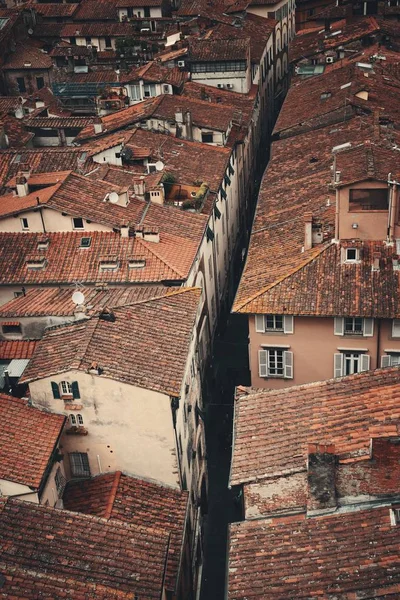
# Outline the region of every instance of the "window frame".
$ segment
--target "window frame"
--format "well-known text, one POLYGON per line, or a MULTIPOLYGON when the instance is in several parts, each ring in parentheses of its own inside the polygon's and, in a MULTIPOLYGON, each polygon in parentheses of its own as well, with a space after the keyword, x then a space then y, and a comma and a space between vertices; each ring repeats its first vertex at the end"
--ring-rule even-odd
POLYGON ((69 460, 71 476, 73 478, 90 478, 91 475, 90 470, 90 465, 89 460, 88 453, 80 452, 69 452, 69 460))
POLYGON ((259 377, 265 379, 294 379, 293 362, 293 353, 287 349, 290 347, 281 347, 274 345, 276 346, 263 347, 258 351, 259 371, 259 377), (281 353, 282 372, 280 373, 273 372, 273 369, 277 369, 278 359, 278 353, 281 353), (271 366, 271 362, 273 359, 273 355, 275 358, 275 366, 271 366))
POLYGON ((255 315, 255 326, 256 332, 261 333, 273 333, 294 334, 294 315, 277 315, 268 313, 270 314, 259 315, 255 315), (276 327, 276 322, 277 318, 282 318, 282 327, 276 327), (274 323, 274 327, 267 327, 267 319, 272 319, 274 323))
POLYGON ((73 230, 81 231, 85 229, 84 225, 84 221, 83 218, 79 217, 72 217, 72 222, 73 230), (81 221, 82 223, 82 227, 78 227, 75 222, 77 221, 81 221))
POLYGON ((72 387, 71 383, 65 380, 62 380, 59 384, 59 389, 61 397, 73 397, 72 387))
POLYGON ((22 217, 20 218, 21 226, 23 231, 28 231, 29 229, 29 222, 27 218, 26 217, 22 217), (26 226, 25 224, 26 221, 26 226))
POLYGON ((62 498, 65 489, 66 483, 66 479, 60 467, 58 467, 55 474, 54 479, 55 484, 58 497, 62 498))

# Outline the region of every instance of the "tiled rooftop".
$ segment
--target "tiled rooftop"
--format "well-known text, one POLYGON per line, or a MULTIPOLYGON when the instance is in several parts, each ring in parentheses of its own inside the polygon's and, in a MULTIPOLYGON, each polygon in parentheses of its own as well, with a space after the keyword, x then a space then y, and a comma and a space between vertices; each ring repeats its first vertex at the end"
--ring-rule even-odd
POLYGON ((150 522, 152 527, 171 535, 170 545, 168 551, 166 588, 173 591, 176 586, 186 522, 188 496, 188 492, 183 492, 141 479, 132 478, 118 472, 99 476, 89 480, 69 483, 64 494, 64 507, 68 510, 89 514, 110 519, 116 519, 132 525, 142 525, 150 522))
POLYGON ((47 413, 29 406, 26 400, 0 394, 0 413, 2 425, 2 430, 0 438, 0 478, 25 485, 37 490, 41 483, 50 459, 62 430, 65 420, 64 416, 47 413))
POLYGON ((397 367, 358 374, 337 379, 297 386, 277 391, 259 391, 236 400, 234 427, 234 446, 230 481, 232 485, 287 475, 306 470, 309 443, 333 444, 340 460, 368 458, 370 454, 371 437, 395 437, 399 435, 400 417, 399 403, 400 391, 400 372, 397 367))
POLYGON ((77 21, 94 21, 99 20, 104 21, 117 20, 116 0, 82 0, 79 5, 79 8, 73 18, 77 21))
POLYGON ((30 340, 0 340, 0 360, 26 359, 30 359, 32 356, 36 347, 37 342, 30 340))
POLYGON ((54 598, 54 593, 62 581, 65 587, 58 597, 66 594, 70 597, 92 600, 98 597, 96 590, 99 586, 100 598, 139 598, 144 600, 159 599, 162 593, 168 537, 165 533, 154 528, 131 525, 114 520, 110 521, 92 516, 79 514, 6 498, 0 498, 0 534, 2 541, 0 552, 0 561, 5 567, 1 573, 6 576, 8 589, 14 587, 14 597, 38 598, 38 595, 23 596, 20 586, 24 589, 28 574, 33 571, 32 577, 39 594, 38 578, 43 576, 43 587, 49 589, 52 579, 56 581, 48 597, 54 598), (21 570, 23 574, 21 583, 17 580, 16 571, 21 570))
MULTIPOLYGON (((49 245, 46 251, 41 251, 41 255, 46 261, 41 269, 28 269, 26 262, 27 257, 37 255, 37 244, 42 234, 28 233, 3 233, 0 238, 0 260, 3 267, 0 273, 0 285, 36 285, 51 284, 56 285, 71 283, 77 280, 84 284, 94 284, 98 282, 105 282, 117 284, 158 283, 162 285, 166 281, 184 281, 188 275, 199 246, 203 233, 198 236, 196 241, 182 237, 182 232, 178 231, 172 233, 162 232, 159 243, 146 241, 139 238, 123 238, 117 233, 106 232, 48 233, 49 245), (116 269, 101 271, 99 261, 106 255, 116 257, 116 269), (141 268, 129 269, 128 257, 136 257, 145 259, 145 265, 141 268), (81 237, 91 237, 91 246, 83 249, 80 244, 81 237)), ((187 227, 199 225, 199 218, 203 221, 200 225, 204 233, 206 216, 192 215, 198 219, 186 220, 187 227)), ((181 213, 179 209, 174 210, 181 213)))
POLYGON ((359 598, 377 598, 394 599, 400 596, 400 568, 398 558, 400 549, 398 527, 391 525, 389 506, 308 519, 301 515, 269 520, 258 520, 236 523, 230 526, 229 541, 228 599, 233 600, 251 599, 258 600, 286 600, 290 598, 318 599, 325 600, 359 598))
POLYGON ((46 18, 59 18, 71 17, 75 12, 79 6, 79 4, 69 3, 64 4, 58 3, 47 3, 43 4, 37 3, 33 5, 33 7, 36 13, 46 18))
POLYGON ((189 57, 191 62, 203 62, 224 61, 247 60, 248 54, 248 50, 250 43, 250 38, 241 38, 237 39, 232 37, 228 37, 222 40, 222 37, 207 39, 199 39, 195 38, 190 41, 189 52, 189 57))
POLYGON ((179 395, 186 365, 187 353, 199 303, 201 290, 194 288, 182 288, 168 295, 139 302, 126 308, 113 309, 116 319, 114 323, 97 317, 70 325, 48 330, 38 345, 21 381, 28 382, 72 369, 86 372, 95 361, 103 370, 101 377, 114 379, 136 386, 171 395, 179 395))
POLYGON ((19 42, 16 46, 15 52, 11 53, 3 66, 4 69, 20 69, 24 70, 29 69, 50 69, 53 64, 51 59, 47 53, 43 52, 40 47, 31 41, 19 42))
MULTIPOLYGON (((103 36, 118 37, 131 36, 134 32, 133 28, 130 23, 116 22, 111 23, 105 22, 94 22, 80 23, 68 23, 63 26, 60 35, 63 38, 78 37, 87 37, 85 36, 94 37, 103 36)), ((75 18, 79 19, 79 12, 75 18)))
MULTIPOLYGON (((76 306, 72 300, 74 288, 50 288, 29 289, 25 294, 0 306, 0 317, 55 316, 72 316, 76 310, 76 306)), ((142 286, 110 288, 100 286, 88 288, 83 287, 78 289, 85 295, 85 306, 89 314, 96 314, 105 307, 111 308, 125 306, 157 296, 167 295, 171 292, 170 288, 155 286, 142 286)), ((37 342, 13 341, 0 341, 0 357, 8 358, 9 353, 11 358, 30 358, 37 342)))

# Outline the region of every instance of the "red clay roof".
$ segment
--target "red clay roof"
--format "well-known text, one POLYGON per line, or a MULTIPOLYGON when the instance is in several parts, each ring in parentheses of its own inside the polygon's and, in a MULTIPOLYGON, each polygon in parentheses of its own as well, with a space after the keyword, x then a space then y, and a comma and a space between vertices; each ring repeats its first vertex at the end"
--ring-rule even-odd
POLYGON ((4 70, 13 69, 19 69, 23 70, 32 69, 50 69, 53 65, 52 61, 48 54, 44 52, 34 44, 28 42, 19 42, 16 47, 15 52, 11 53, 3 66, 4 70))
POLYGON ((292 474, 306 469, 309 443, 334 444, 336 453, 341 460, 357 457, 369 458, 371 438, 398 436, 400 421, 399 399, 400 395, 400 372, 397 368, 381 369, 331 380, 292 387, 276 391, 258 391, 238 399, 235 406, 234 443, 230 481, 231 485, 292 474))
POLYGON ((141 479, 130 477, 118 472, 99 476, 89 480, 69 483, 64 494, 64 507, 68 510, 94 515, 110 519, 116 519, 132 525, 142 525, 150 522, 152 527, 171 535, 170 545, 168 553, 166 584, 168 590, 175 591, 182 553, 187 511, 188 493, 183 492, 141 479))
MULTIPOLYGON (((72 316, 76 310, 76 306, 72 300, 74 290, 70 288, 55 288, 51 287, 28 290, 25 295, 20 296, 0 306, 0 317, 45 316, 72 316)), ((170 294, 172 289, 166 287, 152 286, 144 286, 109 288, 100 288, 78 288, 85 296, 85 306, 89 314, 96 314, 105 307, 111 308, 124 306, 154 297, 170 294)), ((0 357, 8 358, 9 353, 11 358, 30 358, 37 342, 13 341, 0 341, 0 357)))
POLYGON ((32 356, 36 347, 37 342, 30 340, 0 340, 0 360, 26 359, 30 359, 32 356))
POLYGON ((246 61, 248 56, 248 50, 250 43, 250 38, 241 38, 237 39, 232 37, 228 37, 224 39, 219 38, 215 39, 200 39, 194 38, 190 41, 189 50, 189 57, 191 62, 203 62, 230 61, 241 60, 246 61))
POLYGON ((186 366, 187 353, 199 303, 201 290, 194 288, 182 288, 166 296, 145 300, 124 308, 113 309, 116 319, 114 323, 97 317, 46 331, 20 381, 28 382, 50 376, 56 373, 79 369, 86 372, 95 361, 103 370, 101 377, 110 378, 143 388, 155 390, 168 395, 179 395, 186 366))
POLYGON ((79 7, 74 17, 75 20, 80 21, 113 20, 113 21, 117 20, 116 0, 82 0, 79 5, 79 7))
MULTIPOLYGON (((130 36, 134 34, 133 24, 120 22, 109 23, 105 22, 89 22, 87 23, 69 23, 64 25, 59 36, 63 38, 76 37, 82 37, 91 36, 96 37, 100 36, 121 37, 130 36)), ((79 12, 75 18, 78 19, 79 12)))
POLYGON ((44 412, 29 406, 26 400, 0 394, 0 414, 2 425, 2 432, 0 438, 0 478, 18 483, 38 489, 41 483, 53 451, 60 435, 65 421, 64 416, 44 412))
POLYGON ((71 17, 75 12, 80 5, 77 2, 76 4, 70 3, 63 4, 59 3, 36 3, 32 5, 33 10, 45 18, 66 17, 71 17))
POLYGON ((0 498, 0 534, 2 541, 0 552, 0 561, 5 567, 1 573, 7 577, 7 590, 12 590, 17 598, 35 598, 43 594, 43 589, 49 589, 52 579, 56 580, 48 597, 55 598, 54 594, 60 587, 60 581, 65 585, 57 597, 67 594, 73 598, 98 599, 98 589, 101 598, 132 598, 136 595, 141 600, 159 600, 162 594, 168 543, 168 535, 154 528, 131 525, 114 520, 109 521, 92 516, 79 514, 7 498, 0 498), (27 584, 26 579, 32 570, 33 587, 38 594, 22 595, 22 591, 27 584), (17 579, 15 569, 21 569, 24 575, 21 582, 17 579), (43 578, 43 587, 38 586, 38 577, 43 578))
MULTIPOLYGON (((184 281, 188 275, 203 235, 207 218, 205 215, 192 215, 198 218, 191 222, 194 227, 200 224, 202 231, 197 240, 185 239, 179 231, 171 233, 161 232, 159 243, 146 241, 139 238, 121 238, 120 234, 111 232, 48 233, 49 245, 47 249, 39 252, 44 259, 43 269, 30 269, 25 262, 28 257, 38 255, 37 246, 41 234, 31 233, 3 233, 0 237, 0 260, 3 267, 0 273, 0 285, 32 285, 72 283, 77 280, 87 284, 93 284, 97 282, 107 282, 111 284, 162 283, 166 281, 184 281), (102 271, 100 267, 100 260, 104 255, 115 256, 117 264, 115 269, 102 271), (129 257, 139 256, 145 260, 145 265, 140 268, 129 268, 129 257), (89 248, 80 247, 81 237, 91 237, 91 244, 89 248)), ((189 229, 190 221, 186 221, 189 229)))
POLYGON ((236 523, 230 526, 229 543, 228 599, 235 600, 247 598, 257 600, 285 600, 296 598, 329 600, 334 598, 342 600, 353 598, 382 598, 394 600, 400 596, 400 567, 398 558, 400 547, 398 527, 391 525, 389 507, 379 507, 342 514, 306 519, 303 515, 267 520, 258 520, 236 523))

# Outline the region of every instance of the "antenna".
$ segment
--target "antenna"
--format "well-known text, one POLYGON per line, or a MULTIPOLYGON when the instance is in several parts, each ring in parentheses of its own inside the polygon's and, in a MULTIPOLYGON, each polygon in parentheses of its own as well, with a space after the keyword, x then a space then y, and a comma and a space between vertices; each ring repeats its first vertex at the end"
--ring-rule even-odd
POLYGON ((85 300, 85 296, 84 295, 81 291, 77 290, 73 293, 72 298, 72 300, 75 305, 83 305, 85 300))
POLYGON ((114 191, 110 193, 108 197, 108 201, 113 204, 114 204, 118 203, 119 199, 119 196, 117 192, 114 191))

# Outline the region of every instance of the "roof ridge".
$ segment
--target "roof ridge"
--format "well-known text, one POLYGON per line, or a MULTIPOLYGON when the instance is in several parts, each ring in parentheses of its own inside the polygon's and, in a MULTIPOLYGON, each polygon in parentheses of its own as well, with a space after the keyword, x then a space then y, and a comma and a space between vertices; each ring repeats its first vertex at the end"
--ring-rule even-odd
POLYGON ((89 328, 89 333, 88 338, 86 343, 83 343, 81 349, 77 354, 70 367, 70 370, 74 368, 79 369, 88 349, 91 342, 99 321, 99 316, 93 317, 87 320, 85 320, 86 328, 89 328))
POLYGON ((105 510, 104 517, 104 518, 109 519, 111 516, 112 511, 121 477, 121 471, 116 471, 114 477, 113 483, 107 505, 105 510))
POLYGON ((200 290, 202 288, 194 286, 189 287, 184 287, 170 290, 169 288, 165 288, 165 293, 160 293, 152 297, 139 299, 128 302, 126 304, 113 306, 110 303, 110 308, 117 310, 122 310, 129 307, 135 306, 149 302, 160 300, 164 298, 168 298, 177 295, 190 291, 196 290, 200 290))
POLYGON ((290 277, 312 262, 316 257, 320 255, 331 246, 331 241, 325 245, 325 246, 321 248, 317 248, 318 251, 313 253, 299 264, 273 282, 269 284, 254 294, 238 305, 234 305, 234 312, 239 312, 243 309, 246 304, 248 304, 258 297, 265 293, 274 287, 281 283, 286 279, 290 277))
POLYGON ((186 276, 181 272, 180 272, 177 268, 173 266, 164 258, 159 255, 151 246, 155 242, 144 242, 146 241, 139 238, 141 243, 143 243, 145 247, 146 248, 153 254, 162 262, 173 271, 181 277, 183 278, 186 276))

